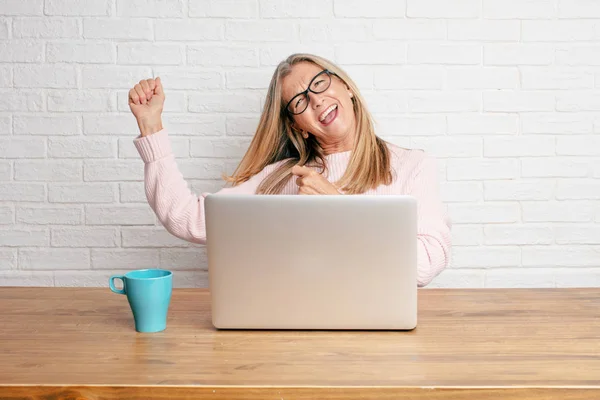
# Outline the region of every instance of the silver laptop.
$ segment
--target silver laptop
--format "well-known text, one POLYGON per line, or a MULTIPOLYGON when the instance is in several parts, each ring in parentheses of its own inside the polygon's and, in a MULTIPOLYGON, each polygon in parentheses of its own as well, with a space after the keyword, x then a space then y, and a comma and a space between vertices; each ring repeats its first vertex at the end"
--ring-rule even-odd
POLYGON ((417 326, 417 206, 415 197, 363 195, 329 196, 210 194, 205 200, 209 278, 213 325, 220 329, 410 330, 417 326))

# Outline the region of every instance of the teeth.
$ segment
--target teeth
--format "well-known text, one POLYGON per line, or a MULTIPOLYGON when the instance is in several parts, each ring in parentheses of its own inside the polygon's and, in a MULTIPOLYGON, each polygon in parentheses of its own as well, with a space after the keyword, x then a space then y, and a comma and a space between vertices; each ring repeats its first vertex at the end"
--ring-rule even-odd
POLYGON ((326 118, 328 114, 337 108, 337 105, 332 105, 324 112, 323 112, 319 118, 320 123, 321 122, 326 118))

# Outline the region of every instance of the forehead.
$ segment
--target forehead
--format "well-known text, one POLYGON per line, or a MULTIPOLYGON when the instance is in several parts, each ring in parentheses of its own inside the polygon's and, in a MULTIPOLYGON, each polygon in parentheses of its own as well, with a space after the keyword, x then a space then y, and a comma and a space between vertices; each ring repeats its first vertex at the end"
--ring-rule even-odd
POLYGON ((283 79, 282 85, 283 99, 287 102, 296 94, 305 90, 312 78, 324 69, 310 62, 302 62, 293 66, 290 73, 283 79))

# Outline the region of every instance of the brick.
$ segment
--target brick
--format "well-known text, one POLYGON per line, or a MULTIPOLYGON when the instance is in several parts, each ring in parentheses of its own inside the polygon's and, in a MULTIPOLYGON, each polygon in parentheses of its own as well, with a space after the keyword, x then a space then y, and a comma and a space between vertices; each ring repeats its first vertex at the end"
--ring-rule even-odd
POLYGON ((520 112, 551 111, 555 110, 556 101, 555 96, 552 92, 542 91, 491 91, 483 93, 483 107, 484 111, 499 112, 520 112))
POLYGON ((160 250, 160 268, 172 270, 185 270, 189 269, 193 270, 204 269, 208 269, 208 262, 205 248, 185 249, 169 248, 171 249, 164 249, 160 250))
MULTIPOLYGON (((189 139, 185 137, 175 137, 170 135, 170 140, 173 152, 176 158, 188 158, 190 153, 189 139)), ((131 138, 123 139, 125 138, 120 138, 118 142, 119 148, 119 158, 134 158, 139 159, 140 157, 136 147, 135 147, 131 138)))
POLYGON ((150 207, 146 205, 142 206, 97 206, 88 205, 85 210, 85 224, 87 225, 153 225, 155 221, 154 213, 150 207))
POLYGON ((484 65, 512 65, 516 66, 527 65, 551 65, 554 61, 555 50, 552 45, 546 44, 533 44, 511 43, 502 44, 498 43, 483 44, 483 57, 484 65))
POLYGON ((452 159, 448 161, 448 180, 484 180, 513 179, 517 178, 518 172, 518 164, 516 160, 510 159, 452 159))
POLYGON ((554 277, 551 270, 547 269, 540 269, 530 270, 522 268, 508 268, 504 269, 486 270, 485 281, 485 288, 554 288, 554 277))
POLYGON ((555 68, 549 69, 546 67, 523 67, 521 70, 521 84, 523 89, 584 89, 593 88, 594 84, 594 71, 576 68, 555 68))
POLYGON ((17 91, 9 90, 11 91, 0 90, 0 111, 41 111, 43 107, 43 96, 40 92, 26 91, 17 91))
POLYGON ((50 116, 46 115, 42 116, 36 115, 31 116, 23 115, 14 115, 14 131, 15 135, 50 135, 54 136, 61 135, 75 135, 80 134, 82 130, 80 117, 74 116, 50 116))
POLYGON ((4 18, 0 18, 0 39, 4 40, 9 38, 11 30, 11 24, 9 19, 4 18))
POLYGON ((420 43, 408 44, 408 64, 433 64, 462 65, 477 65, 481 64, 482 54, 482 47, 478 44, 442 44, 424 42, 420 43))
POLYGON ((48 138, 48 153, 50 157, 57 158, 114 158, 116 154, 116 145, 113 139, 99 138, 48 138))
POLYGON ((217 20, 213 21, 208 19, 198 20, 155 20, 154 24, 155 40, 160 41, 220 41, 224 39, 225 26, 223 22, 217 20))
POLYGON ((182 0, 116 0, 116 6, 117 16, 138 17, 150 17, 154 18, 158 16, 162 18, 177 17, 183 17, 184 13, 183 12, 184 8, 182 0))
POLYGON ((226 125, 226 132, 227 136, 252 136, 255 134, 259 121, 259 116, 242 116, 233 115, 227 116, 226 125))
POLYGON ((116 189, 114 185, 101 183, 85 183, 81 184, 53 184, 49 185, 49 201, 52 203, 113 203, 116 198, 116 189))
POLYGON ((219 89, 224 87, 224 83, 223 74, 218 71, 206 71, 200 70, 196 67, 192 68, 184 67, 159 67, 154 69, 155 72, 154 77, 160 77, 163 86, 166 90, 177 89, 194 90, 219 89))
POLYGON ((555 136, 543 136, 537 135, 535 136, 499 137, 488 137, 484 138, 484 157, 512 157, 535 156, 546 156, 555 155, 555 136))
POLYGON ((367 41, 372 39, 372 35, 373 27, 372 23, 367 21, 350 19, 351 20, 337 20, 335 24, 329 23, 325 20, 305 21, 300 25, 299 38, 301 42, 309 43, 314 42, 318 43, 323 41, 341 43, 346 42, 367 41))
POLYGON ((519 69, 511 67, 450 67, 446 69, 446 80, 448 89, 456 89, 460 90, 469 89, 517 89, 519 86, 519 69))
POLYGON ((0 229, 0 246, 5 247, 37 246, 47 246, 49 239, 49 233, 47 229, 29 228, 16 228, 12 227, 9 229, 0 229))
POLYGON ((78 270, 90 268, 90 249, 19 249, 19 265, 21 269, 30 270, 78 270))
POLYGON ((444 202, 478 202, 483 201, 483 182, 440 182, 440 192, 444 202))
POLYGON ((173 275, 173 286, 176 288, 208 288, 208 272, 201 270, 196 270, 192 271, 179 271, 173 275))
POLYGON ((488 225, 484 227, 485 241, 485 245, 533 245, 552 244, 554 239, 554 235, 552 227, 538 225, 524 224, 514 224, 506 225, 503 224, 499 225, 488 225))
POLYGON ((111 228, 85 227, 71 228, 53 228, 51 235, 51 245, 54 247, 116 247, 119 243, 119 233, 117 229, 111 228))
POLYGON ((577 225, 570 224, 566 225, 555 226, 554 229, 556 239, 556 243, 560 245, 579 244, 589 244, 593 245, 600 242, 600 229, 598 226, 590 225, 577 225))
POLYGON ((520 21, 498 21, 490 20, 456 21, 448 20, 448 39, 458 41, 471 41, 492 42, 496 41, 505 42, 513 41, 518 42, 520 39, 520 21))
POLYGON ((600 18, 600 4, 594 0, 558 0, 558 14, 559 18, 600 18))
POLYGON ((227 20, 225 27, 225 40, 239 41, 243 42, 247 41, 252 42, 288 42, 296 39, 296 30, 294 25, 286 21, 253 20, 239 21, 235 21, 227 20))
POLYGON ((130 135, 133 141, 135 136, 139 134, 138 127, 135 118, 132 114, 127 115, 107 114, 102 114, 98 115, 83 115, 83 130, 85 135, 130 135))
POLYGON ((567 180, 558 180, 556 191, 556 200, 569 200, 592 199, 600 199, 600 186, 597 179, 576 179, 572 178, 567 180))
POLYGON ((549 112, 547 113, 525 113, 520 115, 521 125, 521 132, 524 134, 562 134, 566 135, 579 134, 592 134, 594 131, 594 126, 593 115, 581 113, 563 113, 549 112))
POLYGON ((226 75, 226 87, 229 89, 268 89, 273 73, 272 69, 268 69, 248 70, 243 71, 227 72, 226 75))
POLYGON ((36 272, 26 271, 2 271, 0 274, 0 286, 34 287, 49 287, 54 286, 54 278, 51 272, 43 272, 34 271, 36 272))
POLYGON ((402 41, 379 41, 375 43, 348 42, 341 44, 335 46, 335 58, 339 64, 357 65, 363 65, 367 59, 370 64, 382 64, 386 65, 405 64, 407 60, 406 44, 402 41))
POLYGON ((453 246, 477 246, 483 244, 483 227, 479 225, 469 225, 460 224, 452 226, 452 240, 453 246))
POLYGON ((258 93, 250 92, 239 92, 237 93, 222 94, 202 93, 199 94, 193 93, 189 95, 189 111, 194 112, 207 113, 226 113, 230 112, 235 113, 260 112, 260 99, 258 93))
POLYGON ((349 77, 345 78, 354 83, 358 87, 362 90, 369 90, 374 88, 374 75, 376 71, 375 68, 367 66, 360 66, 356 65, 354 66, 345 66, 344 70, 349 77))
POLYGON ((179 168, 185 179, 220 179, 224 171, 225 173, 225 166, 222 160, 217 161, 213 160, 207 161, 199 159, 192 159, 188 160, 180 160, 178 163, 179 168))
POLYGON ((379 40, 446 40, 446 26, 443 20, 417 19, 378 19, 376 23, 372 26, 374 39, 379 40))
POLYGON ((91 260, 93 269, 102 269, 125 270, 142 269, 159 268, 159 250, 153 249, 126 249, 128 250, 118 249, 114 250, 110 249, 91 249, 91 260))
MULTIPOLYGON (((113 39, 136 40, 154 40, 151 19, 129 18, 83 18, 83 37, 87 39, 113 39)), ((158 19, 156 23, 161 22, 158 19)))
POLYGON ((448 212, 452 217, 453 223, 510 223, 519 221, 520 213, 519 203, 514 202, 479 204, 463 204, 453 203, 448 205, 448 212))
POLYGON ((578 91, 570 90, 572 91, 559 92, 556 96, 556 111, 563 111, 574 112, 585 111, 600 111, 600 94, 596 91, 591 90, 585 91, 578 91))
POLYGON ((25 138, 11 138, 3 139, 0 139, 0 158, 44 158, 46 155, 46 144, 43 138, 32 140, 25 138))
POLYGON ((258 1, 254 0, 189 0, 189 17, 206 17, 229 18, 257 18, 259 15, 258 1))
MULTIPOLYGON (((269 43, 269 46, 261 46, 260 51, 260 66, 275 66, 288 57, 291 53, 306 53, 319 54, 320 56, 333 61, 336 58, 335 53, 335 45, 327 43, 311 43, 287 44, 269 43)), ((337 62, 341 62, 338 59, 337 62)))
POLYGON ((381 135, 389 135, 393 136, 402 135, 413 135, 418 136, 441 135, 446 129, 446 119, 442 116, 431 115, 433 116, 421 117, 400 117, 378 118, 378 123, 377 125, 381 135))
POLYGON ((596 267, 598 258, 600 255, 600 246, 583 246, 532 246, 524 247, 522 256, 523 262, 523 266, 548 267, 585 267, 587 266, 596 267))
POLYGON ((46 61, 52 63, 64 62, 67 63, 90 63, 94 64, 115 63, 116 59, 116 55, 115 44, 111 43, 83 43, 77 42, 61 43, 56 43, 48 42, 46 49, 46 61))
POLYGON ((510 267, 519 266, 521 263, 521 248, 516 246, 458 246, 453 249, 453 265, 457 268, 487 268, 510 267))
MULTIPOLYGON (((400 18, 405 17, 406 4, 406 0, 365 2, 360 0, 334 0, 333 5, 334 13, 336 17, 357 18, 400 18)), ((331 2, 324 3, 319 1, 311 0, 310 8, 314 11, 314 15, 308 15, 300 14, 301 16, 310 17, 323 17, 329 15, 328 11, 331 10, 331 2), (320 15, 317 11, 321 9, 320 15)), ((264 9, 273 3, 281 4, 290 2, 267 0, 261 0, 261 16, 264 16, 264 9)), ((296 17, 293 12, 296 10, 290 10, 289 14, 279 15, 271 15, 278 17, 296 17)), ((301 8, 304 3, 291 2, 295 8, 301 8)))
POLYGON ((12 16, 31 15, 43 15, 44 4, 44 0, 3 0, 0 4, 0 15, 12 16))
POLYGON ((14 71, 14 86, 25 88, 77 88, 76 69, 72 66, 42 65, 16 65, 14 71))
POLYGON ((45 201, 46 197, 45 188, 43 184, 27 183, 0 183, 0 201, 13 201, 20 202, 22 201, 39 202, 45 201))
POLYGON ((143 162, 139 159, 134 161, 110 160, 86 160, 84 163, 84 181, 128 181, 143 180, 143 162))
POLYGON ((12 176, 12 169, 11 162, 7 160, 8 161, 0 161, 0 181, 7 181, 11 180, 12 176))
POLYGON ((102 112, 111 110, 112 93, 100 90, 57 90, 48 92, 48 110, 60 112, 102 112))
POLYGON ((556 16, 555 1, 541 0, 483 0, 483 16, 487 19, 550 19, 556 16))
POLYGON ((4 115, 0 114, 0 135, 8 135, 12 134, 12 128, 13 124, 12 120, 11 115, 4 115))
POLYGON ((556 153, 559 155, 574 156, 596 156, 600 155, 600 138, 596 135, 574 135, 570 136, 561 136, 557 137, 556 153))
POLYGON ((407 8, 406 15, 411 18, 417 17, 430 18, 478 18, 481 14, 481 1, 471 0, 456 0, 451 3, 441 0, 407 0, 407 8))
POLYGON ((114 88, 116 89, 131 88, 141 80, 151 78, 152 76, 152 70, 148 67, 111 66, 83 66, 81 70, 82 72, 82 80, 83 88, 114 88))
POLYGON ((46 0, 44 11, 45 15, 77 16, 102 16, 109 15, 109 11, 111 7, 109 0, 46 0))
POLYGON ((217 139, 193 138, 191 141, 191 157, 222 158, 233 158, 237 159, 243 157, 247 150, 251 140, 242 138, 242 139, 221 138, 217 139))
POLYGON ((169 130, 170 134, 177 135, 187 135, 218 136, 225 135, 225 117, 218 115, 184 115, 182 116, 164 116, 163 122, 165 127, 169 130))
POLYGON ((99 287, 106 288, 110 277, 117 274, 121 274, 125 271, 110 270, 112 271, 78 271, 74 270, 70 271, 63 271, 59 270, 53 272, 55 284, 56 287, 99 287))
POLYGON ((147 201, 144 184, 143 182, 128 182, 119 184, 120 196, 120 203, 146 203, 147 201))
POLYGON ((479 110, 481 103, 481 94, 474 91, 438 91, 434 92, 424 91, 416 91, 410 93, 409 100, 409 111, 414 112, 470 112, 479 110))
POLYGON ((22 206, 18 206, 16 212, 16 219, 17 223, 48 225, 77 225, 82 223, 82 209, 78 207, 71 207, 67 208, 63 207, 35 206, 28 207, 22 206))
POLYGON ((411 143, 411 147, 423 149, 430 153, 436 157, 447 158, 481 157, 483 154, 483 138, 473 137, 460 138, 454 137, 449 138, 447 137, 437 137, 433 138, 429 137, 413 137, 411 143))
POLYGON ((44 52, 43 44, 29 40, 23 40, 13 39, 7 42, 0 42, 0 62, 15 63, 37 63, 42 62, 44 52))
POLYGON ((554 202, 553 201, 530 201, 526 202, 521 202, 522 208, 522 218, 523 222, 541 222, 545 223, 558 222, 588 222, 593 220, 594 214, 594 207, 592 203, 584 201, 554 202))
POLYGON ((591 167, 590 161, 584 160, 577 157, 559 157, 555 156, 551 157, 521 158, 521 176, 524 178, 538 178, 542 177, 553 178, 585 177, 589 175, 591 167))
POLYGON ((408 92, 404 91, 370 91, 362 93, 370 111, 374 113, 404 113, 408 112, 408 92))
MULTIPOLYGON (((0 249, 0 271, 5 270, 17 269, 17 249, 0 249)), ((0 282, 3 282, 2 275, 0 275, 0 282)))
POLYGON ((13 21, 13 36, 16 38, 77 38, 80 36, 79 29, 76 19, 72 19, 56 17, 45 17, 43 18, 15 18, 13 21))
MULTIPOLYGON (((0 225, 14 224, 15 217, 15 213, 13 207, 7 206, 0 206, 0 225)), ((2 253, 0 251, 0 261, 1 259, 1 255, 2 253)), ((0 267, 1 269, 1 264, 0 267)))
POLYGON ((140 247, 144 248, 153 247, 189 247, 191 244, 174 236, 162 228, 138 227, 134 228, 122 228, 122 247, 126 248, 133 247, 140 247))
POLYGON ((553 20, 545 21, 542 20, 538 21, 522 21, 522 31, 521 36, 523 41, 530 42, 565 42, 588 41, 597 40, 600 34, 600 31, 597 27, 595 21, 591 20, 553 20))
POLYGON ((117 45, 117 64, 144 65, 177 65, 182 64, 185 56, 183 47, 175 44, 157 44, 141 43, 125 43, 117 45))
POLYGON ((555 185, 554 180, 530 179, 518 179, 520 180, 490 181, 484 183, 486 201, 491 201, 530 200, 548 200, 552 198, 555 192, 555 185))
POLYGON ((434 288, 481 288, 484 284, 484 277, 485 271, 481 270, 463 269, 446 269, 439 275, 426 287, 427 289, 434 288))
POLYGON ((557 47, 556 52, 556 65, 579 66, 599 66, 600 62, 595 55, 600 51, 600 46, 594 44, 590 45, 584 44, 581 45, 577 44, 570 44, 557 47))
POLYGON ((441 90, 444 85, 444 69, 441 67, 423 67, 402 66, 398 67, 376 67, 374 74, 374 88, 383 90, 406 89, 436 89, 441 90))
POLYGON ((81 161, 62 160, 32 161, 19 160, 15 162, 15 180, 20 181, 46 181, 50 182, 71 181, 77 181, 82 179, 82 166, 81 161))
POLYGON ((475 134, 478 135, 490 134, 499 135, 515 135, 518 131, 518 117, 514 114, 496 114, 459 113, 448 115, 448 134, 453 135, 475 134))
POLYGON ((4 87, 8 88, 13 86, 13 70, 12 66, 0 66, 0 88, 4 87))
POLYGON ((580 268, 570 267, 565 269, 553 269, 556 287, 562 288, 573 287, 596 287, 600 286, 600 268, 580 268))

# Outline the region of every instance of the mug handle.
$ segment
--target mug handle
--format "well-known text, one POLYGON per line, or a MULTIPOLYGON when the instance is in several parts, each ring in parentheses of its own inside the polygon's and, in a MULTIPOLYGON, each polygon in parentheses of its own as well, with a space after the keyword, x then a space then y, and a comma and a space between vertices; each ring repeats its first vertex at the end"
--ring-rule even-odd
POLYGON ((114 293, 126 295, 125 287, 124 276, 118 275, 114 275, 109 278, 109 286, 110 288, 114 293), (114 285, 114 280, 116 279, 120 279, 123 283, 123 289, 117 289, 114 285))

